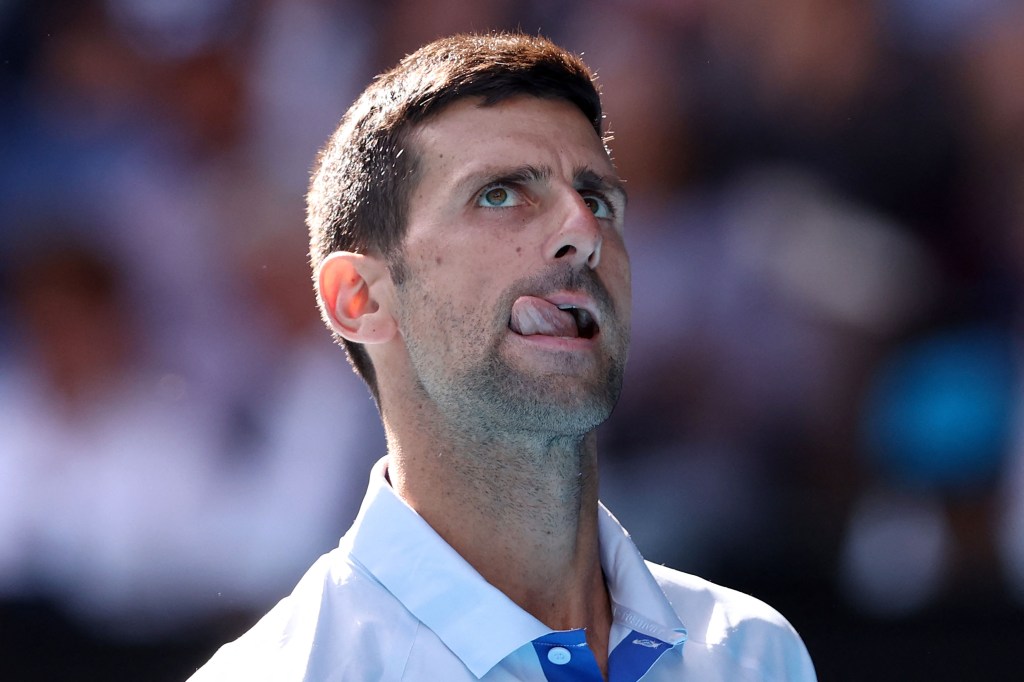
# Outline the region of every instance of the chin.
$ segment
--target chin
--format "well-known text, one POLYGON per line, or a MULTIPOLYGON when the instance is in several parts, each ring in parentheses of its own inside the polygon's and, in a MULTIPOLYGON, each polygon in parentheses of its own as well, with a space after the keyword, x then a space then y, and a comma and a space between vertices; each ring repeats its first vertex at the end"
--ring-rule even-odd
POLYGON ((507 422, 508 426, 566 436, 581 436, 594 430, 608 419, 617 401, 621 387, 621 380, 613 377, 610 381, 580 383, 569 378, 561 378, 540 380, 523 378, 502 384, 506 388, 488 401, 495 408, 493 414, 495 419, 507 422))

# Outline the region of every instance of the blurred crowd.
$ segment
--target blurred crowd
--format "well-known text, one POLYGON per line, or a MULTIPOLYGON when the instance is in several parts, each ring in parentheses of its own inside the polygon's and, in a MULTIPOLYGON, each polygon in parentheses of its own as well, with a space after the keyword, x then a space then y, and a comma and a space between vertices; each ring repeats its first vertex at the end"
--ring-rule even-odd
POLYGON ((309 281, 302 200, 312 160, 344 110, 374 75, 435 36, 463 30, 514 29, 542 33, 578 52, 599 72, 616 165, 630 187, 627 234, 634 274, 634 340, 623 398, 602 435, 602 495, 649 558, 760 593, 790 616, 826 670, 830 619, 861 618, 872 626, 940 614, 1004 609, 1024 621, 1024 209, 1024 5, 1015 0, 532 0, 255 0, 7 0, 0 3, 0 579, 0 626, 48 608, 66 625, 110 642, 160 643, 216 622, 192 669, 228 631, 226 615, 246 623, 286 593, 314 558, 334 545, 357 510, 370 466, 385 450, 374 404, 319 321, 309 281))

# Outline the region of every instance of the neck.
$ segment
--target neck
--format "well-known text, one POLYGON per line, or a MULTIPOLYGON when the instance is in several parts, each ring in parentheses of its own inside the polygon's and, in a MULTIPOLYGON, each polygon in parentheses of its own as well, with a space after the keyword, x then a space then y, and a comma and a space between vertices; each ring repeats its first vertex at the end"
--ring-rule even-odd
POLYGON ((600 563, 597 523, 596 435, 564 437, 524 437, 519 440, 474 439, 441 434, 434 421, 426 438, 421 426, 407 431, 388 424, 390 481, 397 491, 439 534, 489 582, 547 626, 557 630, 587 628, 587 638, 603 670, 607 654, 607 640, 611 622, 610 604, 600 563))

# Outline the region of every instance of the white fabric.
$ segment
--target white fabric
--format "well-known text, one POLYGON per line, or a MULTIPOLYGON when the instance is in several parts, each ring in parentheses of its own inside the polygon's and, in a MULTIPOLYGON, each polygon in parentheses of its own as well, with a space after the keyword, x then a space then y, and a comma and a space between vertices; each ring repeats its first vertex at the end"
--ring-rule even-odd
MULTIPOLYGON (((191 678, 191 682, 258 680, 321 682, 346 680, 545 681, 532 640, 553 632, 488 583, 392 491, 385 478, 386 458, 374 467, 369 489, 356 521, 336 549, 320 558, 289 595, 244 636, 225 646, 191 678)), ((814 670, 802 641, 782 615, 756 599, 664 567, 645 563, 626 533, 602 505, 599 518, 602 562, 613 604, 614 623, 609 647, 614 648, 632 630, 674 644, 642 679, 646 682, 674 680, 788 682, 814 682, 814 670)))

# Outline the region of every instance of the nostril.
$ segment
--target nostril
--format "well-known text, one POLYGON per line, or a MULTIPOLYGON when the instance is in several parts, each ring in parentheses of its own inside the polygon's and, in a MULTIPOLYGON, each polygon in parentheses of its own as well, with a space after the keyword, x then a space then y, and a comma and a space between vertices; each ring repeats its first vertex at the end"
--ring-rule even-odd
POLYGON ((564 245, 555 253, 555 258, 560 258, 568 254, 573 247, 570 245, 564 245))

